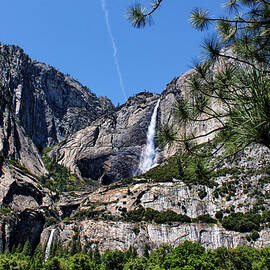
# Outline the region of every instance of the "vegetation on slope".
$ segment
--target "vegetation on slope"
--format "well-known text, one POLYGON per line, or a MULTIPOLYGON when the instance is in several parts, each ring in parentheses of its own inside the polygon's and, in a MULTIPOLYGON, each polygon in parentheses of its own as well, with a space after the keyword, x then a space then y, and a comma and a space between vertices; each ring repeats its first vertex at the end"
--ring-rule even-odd
POLYGON ((207 166, 207 160, 200 158, 196 156, 189 157, 185 155, 175 155, 177 156, 170 157, 165 163, 155 167, 150 170, 141 176, 148 179, 152 179, 158 182, 164 182, 173 181, 173 179, 183 180, 182 181, 187 184, 199 184, 209 186, 211 187, 216 184, 210 179, 211 174, 207 166))
POLYGON ((155 223, 162 224, 174 222, 186 223, 190 223, 191 222, 191 218, 185 215, 178 214, 171 210, 163 211, 161 212, 150 208, 146 208, 140 207, 138 209, 131 211, 127 212, 125 216, 125 220, 128 221, 138 222, 141 221, 151 222, 154 221, 155 223))
POLYGON ((42 155, 43 161, 46 167, 49 172, 47 175, 41 177, 40 180, 42 184, 51 190, 60 193, 70 191, 76 191, 93 189, 99 185, 96 182, 90 179, 85 179, 87 178, 82 179, 73 174, 65 167, 57 163, 50 158, 47 153, 53 148, 44 148, 42 155))

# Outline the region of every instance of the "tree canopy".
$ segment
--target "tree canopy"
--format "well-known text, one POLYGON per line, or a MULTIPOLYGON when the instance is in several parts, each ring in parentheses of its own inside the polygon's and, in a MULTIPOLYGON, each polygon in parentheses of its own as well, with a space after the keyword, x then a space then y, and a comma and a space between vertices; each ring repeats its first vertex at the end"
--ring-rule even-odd
POLYGON ((0 269, 5 269, 10 270, 14 269, 35 270, 128 270, 177 269, 230 269, 235 270, 242 269, 246 270, 269 269, 270 255, 270 247, 258 249, 251 247, 246 247, 240 246, 234 249, 228 249, 224 247, 211 250, 207 250, 198 243, 186 241, 175 247, 163 244, 159 248, 152 250, 149 248, 150 253, 146 256, 139 256, 134 248, 132 248, 125 252, 118 250, 111 251, 107 250, 101 255, 97 249, 98 256, 95 255, 92 248, 88 246, 74 254, 66 247, 60 243, 54 247, 47 262, 44 262, 44 248, 38 246, 34 254, 30 256, 21 251, 15 250, 12 252, 7 251, 3 254, 0 254, 0 269))

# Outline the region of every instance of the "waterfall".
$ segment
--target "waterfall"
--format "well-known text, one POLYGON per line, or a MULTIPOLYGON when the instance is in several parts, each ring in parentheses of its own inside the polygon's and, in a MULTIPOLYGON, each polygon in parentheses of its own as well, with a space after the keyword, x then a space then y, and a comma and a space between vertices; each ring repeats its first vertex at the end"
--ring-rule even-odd
POLYGON ((57 229, 53 228, 51 231, 49 239, 47 245, 45 253, 45 256, 44 261, 46 262, 48 260, 50 253, 52 243, 55 230, 57 229))
POLYGON ((156 151, 154 143, 154 139, 156 126, 157 118, 157 113, 160 101, 159 99, 157 103, 155 106, 148 129, 147 136, 147 143, 145 148, 142 152, 141 154, 140 161, 136 175, 144 173, 154 166, 155 165, 156 151))

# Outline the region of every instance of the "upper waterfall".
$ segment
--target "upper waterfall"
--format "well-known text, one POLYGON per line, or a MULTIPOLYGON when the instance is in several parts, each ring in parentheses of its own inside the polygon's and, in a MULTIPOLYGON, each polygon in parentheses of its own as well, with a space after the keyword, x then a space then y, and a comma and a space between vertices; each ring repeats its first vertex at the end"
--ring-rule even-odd
POLYGON ((154 138, 156 129, 157 116, 158 108, 160 103, 160 99, 159 99, 155 106, 148 129, 147 136, 147 142, 146 146, 142 152, 141 154, 140 161, 137 172, 136 171, 136 175, 144 173, 154 166, 156 164, 154 164, 156 156, 156 151, 154 142, 154 138))

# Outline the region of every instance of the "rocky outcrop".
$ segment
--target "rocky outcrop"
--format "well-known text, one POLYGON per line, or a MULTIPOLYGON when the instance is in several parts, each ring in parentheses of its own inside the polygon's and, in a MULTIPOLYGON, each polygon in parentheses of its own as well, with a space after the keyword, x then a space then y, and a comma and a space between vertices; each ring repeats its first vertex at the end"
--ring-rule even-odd
POLYGON ((52 192, 45 188, 41 186, 38 178, 23 170, 6 161, 2 167, 2 175, 0 178, 0 191, 1 189, 0 198, 0 204, 3 205, 8 206, 12 209, 18 212, 22 212, 26 209, 36 209, 40 207, 48 207, 52 206, 52 199, 54 196, 52 192))
POLYGON ((39 242, 41 233, 45 223, 46 212, 53 211, 53 200, 54 194, 47 189, 41 186, 38 179, 27 172, 5 161, 2 167, 2 175, 0 178, 0 203, 1 207, 0 232, 0 252, 5 250, 7 248, 11 249, 13 246, 17 246, 20 242, 23 245, 28 239, 34 248, 39 242))
MULTIPOLYGON (((52 228, 56 228, 54 239, 59 239, 66 245, 76 236, 83 245, 98 246, 101 251, 108 249, 120 249, 125 250, 134 245, 141 255, 146 244, 154 248, 165 242, 174 246, 185 240, 197 241, 207 248, 215 248, 221 246, 233 247, 249 244, 257 247, 269 245, 269 226, 265 222, 259 229, 259 237, 256 241, 246 237, 250 234, 225 230, 216 214, 221 212, 225 216, 233 212, 261 211, 270 209, 269 149, 256 145, 252 145, 224 163, 215 173, 213 186, 187 184, 178 179, 174 179, 170 182, 158 182, 140 177, 121 181, 92 192, 88 189, 83 192, 71 192, 56 194, 43 187, 38 177, 47 173, 38 151, 44 147, 58 143, 49 154, 51 158, 82 178, 90 178, 95 180, 92 191, 98 186, 96 182, 106 184, 133 176, 137 169, 141 153, 146 143, 146 134, 155 105, 160 98, 158 114, 158 127, 165 125, 173 126, 178 133, 206 134, 218 125, 215 121, 201 121, 197 124, 181 125, 175 114, 174 103, 180 98, 190 96, 186 80, 193 71, 188 72, 170 82, 161 95, 144 92, 130 98, 126 103, 115 109, 107 98, 98 98, 76 81, 49 66, 32 60, 18 47, 0 45, 0 202, 1 206, 0 237, 0 252, 27 240, 34 246, 40 241, 46 244, 52 228), (128 219, 128 213, 141 208, 155 210, 161 212, 169 210, 174 211, 174 215, 187 215, 190 223, 172 221, 162 224, 155 223, 154 219, 140 222, 128 219), (216 223, 205 224, 198 218, 204 214, 216 223)), ((158 153, 160 162, 173 155, 181 148, 175 143, 171 148, 159 149, 158 153)), ((214 110, 222 109, 220 104, 210 104, 214 110)), ((198 142, 203 142, 209 139, 206 135, 198 142)))
POLYGON ((84 200, 88 198, 89 192, 85 191, 86 192, 80 191, 68 192, 64 193, 59 196, 59 201, 57 202, 56 207, 59 217, 63 219, 67 217, 69 217, 73 215, 74 213, 80 206, 84 200))
POLYGON ((0 83, 2 92, 8 99, 9 108, 13 111, 28 136, 32 139, 36 146, 41 148, 58 143, 65 136, 73 133, 87 126, 98 117, 113 108, 112 103, 106 98, 97 98, 89 89, 67 75, 65 75, 54 68, 30 59, 19 47, 13 46, 8 46, 0 44, 0 83))
POLYGON ((22 247, 26 241, 29 241, 31 246, 33 249, 38 245, 40 241, 40 237, 44 227, 45 219, 43 213, 39 211, 35 210, 30 210, 28 209, 16 215, 15 212, 10 212, 8 216, 2 217, 0 221, 0 252, 3 253, 7 249, 11 250, 13 247, 17 247, 20 244, 22 247))
MULTIPOLYGON (((0 152, 2 157, 4 158, 15 160, 19 160, 23 166, 24 166, 33 173, 39 176, 45 174, 46 170, 42 160, 36 147, 30 138, 26 134, 23 128, 20 124, 18 119, 15 114, 11 102, 11 97, 10 93, 8 89, 4 87, 0 87, 0 152)), ((1 174, 1 163, 0 165, 0 176, 1 174)))
POLYGON ((95 206, 97 211, 101 211, 109 215, 121 217, 125 208, 124 212, 132 211, 140 206, 160 211, 172 210, 178 214, 187 215, 192 218, 196 218, 201 215, 208 214, 214 218, 216 213, 221 210, 233 208, 235 212, 246 212, 255 207, 258 201, 263 202, 264 209, 270 209, 270 198, 269 200, 270 185, 267 180, 270 174, 264 168, 267 163, 270 159, 270 153, 269 149, 259 147, 253 146, 240 153, 233 163, 227 164, 216 173, 220 175, 213 178, 216 184, 211 187, 200 185, 188 185, 179 180, 175 179, 171 182, 156 182, 138 178, 135 183, 127 185, 115 184, 108 187, 101 188, 97 191, 90 194, 81 205, 81 209, 87 208, 87 205, 95 206), (253 193, 255 189, 257 193, 253 193), (228 190, 224 191, 225 187, 228 190))
MULTIPOLYGON (((223 228, 220 221, 215 216, 220 211, 225 216, 233 212, 240 212, 245 213, 252 210, 258 213, 265 209, 270 210, 270 173, 266 166, 270 158, 269 149, 254 145, 241 152, 217 171, 214 180, 216 184, 211 187, 187 184, 177 179, 170 182, 159 182, 138 178, 132 183, 125 182, 115 183, 89 194, 84 193, 80 205, 71 211, 64 221, 54 226, 56 229, 55 238, 68 245, 76 232, 82 244, 94 248, 97 244, 101 252, 110 249, 119 249, 125 251, 131 246, 137 248, 141 255, 146 245, 154 249, 164 243, 176 246, 186 240, 197 241, 207 248, 215 248, 223 246, 234 248, 240 245, 250 245, 256 247, 261 247, 269 245, 269 228, 267 224, 261 226, 258 240, 249 240, 249 232, 230 231, 223 228), (160 212, 171 210, 178 214, 185 215, 193 219, 191 223, 169 222, 165 224, 157 224, 153 221, 127 221, 126 214, 141 207, 153 209, 160 212), (217 222, 206 224, 198 218, 203 215, 208 215, 217 222)), ((51 227, 44 229, 40 241, 45 244, 50 234, 51 227)), ((78 199, 73 202, 79 203, 78 199)))
MULTIPOLYGON (((71 224, 60 224, 57 228, 55 234, 55 238, 67 245, 71 240, 74 235, 78 230, 82 244, 94 249, 96 245, 102 253, 108 250, 119 250, 126 251, 131 247, 136 248, 139 254, 142 255, 146 246, 150 247, 151 249, 159 247, 162 244, 168 244, 175 247, 186 240, 198 242, 204 247, 214 249, 218 247, 225 246, 229 248, 235 248, 240 245, 251 245, 255 247, 269 246, 270 242, 269 238, 270 234, 269 230, 264 230, 260 232, 260 237, 257 241, 248 242, 246 238, 247 233, 231 232, 222 228, 217 225, 199 224, 163 225, 142 223, 138 224, 121 222, 89 220, 71 224)), ((48 238, 51 228, 46 228, 41 235, 41 243, 45 244, 48 238)))
MULTIPOLYGON (((200 113, 196 121, 181 121, 179 114, 177 111, 177 101, 182 101, 184 100, 190 102, 190 104, 194 103, 194 94, 191 89, 190 84, 190 78, 195 74, 195 69, 192 69, 175 78, 169 83, 161 95, 160 112, 159 126, 169 126, 178 136, 178 138, 182 139, 186 137, 194 137, 193 143, 200 144, 207 142, 213 139, 217 133, 218 128, 222 126, 220 119, 213 117, 208 117, 213 113, 223 115, 228 110, 228 106, 218 98, 209 99, 207 106, 209 109, 210 114, 208 114, 206 110, 204 113, 200 113)), ((160 150, 161 161, 173 155, 182 150, 183 145, 175 142, 169 146, 168 145, 163 149, 160 150)), ((232 63, 232 60, 221 57, 211 64, 210 71, 213 76, 218 70, 219 72, 225 68, 228 63, 232 63)), ((223 55, 232 56, 232 51, 228 49, 224 49, 222 52, 223 55)))
POLYGON ((130 99, 115 112, 103 116, 84 129, 65 139, 49 154, 60 164, 68 168, 79 176, 99 180, 103 183, 107 183, 124 178, 131 177, 135 171, 138 165, 140 159, 140 155, 143 147, 146 143, 146 135, 148 126, 156 103, 159 98, 159 95, 143 92, 130 99))

